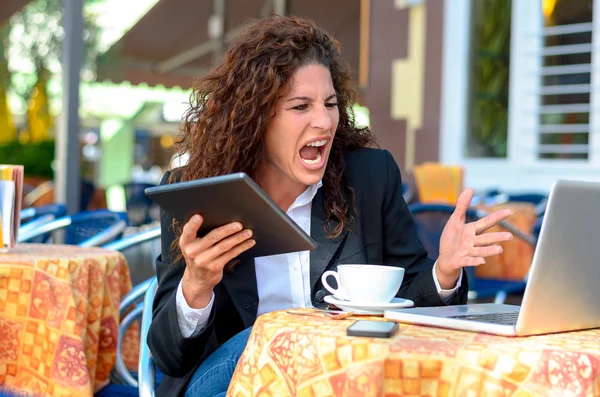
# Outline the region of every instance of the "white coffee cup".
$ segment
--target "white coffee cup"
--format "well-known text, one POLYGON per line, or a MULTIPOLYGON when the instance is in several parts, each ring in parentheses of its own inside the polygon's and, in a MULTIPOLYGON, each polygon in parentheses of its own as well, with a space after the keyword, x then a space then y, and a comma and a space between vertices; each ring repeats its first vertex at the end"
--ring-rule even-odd
POLYGON ((323 286, 337 298, 353 302, 382 304, 391 302, 401 286, 404 274, 404 268, 392 266, 353 264, 346 264, 337 266, 337 271, 328 271, 324 272, 321 278, 323 286), (327 279, 330 276, 335 277, 338 287, 337 289, 328 284, 327 279))

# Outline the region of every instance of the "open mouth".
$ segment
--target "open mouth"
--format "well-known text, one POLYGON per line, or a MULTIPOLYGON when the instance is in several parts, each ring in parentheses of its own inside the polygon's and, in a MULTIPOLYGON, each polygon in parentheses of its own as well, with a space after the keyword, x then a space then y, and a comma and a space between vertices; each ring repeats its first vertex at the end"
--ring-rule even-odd
POLYGON ((321 140, 313 141, 304 146, 300 151, 300 157, 303 163, 307 165, 312 167, 316 166, 321 165, 325 156, 325 151, 326 145, 328 141, 326 138, 321 140))

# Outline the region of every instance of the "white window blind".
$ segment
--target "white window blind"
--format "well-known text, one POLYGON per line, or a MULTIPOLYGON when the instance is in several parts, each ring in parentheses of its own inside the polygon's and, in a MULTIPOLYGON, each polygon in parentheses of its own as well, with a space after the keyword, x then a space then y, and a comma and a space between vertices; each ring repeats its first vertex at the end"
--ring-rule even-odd
POLYGON ((542 38, 540 80, 536 155, 537 159, 560 160, 586 160, 590 159, 591 106, 593 66, 592 59, 594 50, 593 39, 594 25, 592 21, 593 0, 574 0, 571 7, 567 7, 565 0, 557 2, 557 6, 550 14, 544 15, 545 26, 542 32, 542 38))

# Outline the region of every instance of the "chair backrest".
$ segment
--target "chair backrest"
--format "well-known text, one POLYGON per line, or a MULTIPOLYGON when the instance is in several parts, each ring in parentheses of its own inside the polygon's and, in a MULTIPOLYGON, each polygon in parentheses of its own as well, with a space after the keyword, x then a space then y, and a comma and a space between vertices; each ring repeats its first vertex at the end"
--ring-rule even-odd
POLYGON ((140 335, 140 355, 138 367, 139 385, 140 395, 147 396, 154 396, 155 380, 156 375, 153 360, 148 347, 147 341, 147 337, 152 320, 152 307, 158 283, 156 277, 154 277, 151 283, 148 285, 144 300, 144 304, 143 308, 140 335))
MULTIPOLYGON (((153 295, 156 288, 156 277, 152 277, 134 286, 131 291, 124 296, 120 303, 120 315, 122 320, 119 329, 119 335, 118 344, 121 344, 127 330, 134 320, 142 317, 142 312, 147 310, 151 317, 153 295), (149 286, 151 290, 152 297, 142 303, 139 302, 147 296, 149 286)), ((134 234, 108 244, 103 245, 102 248, 106 249, 122 251, 131 248, 160 237, 161 233, 160 226, 152 229, 134 234)), ((121 354, 121 350, 118 350, 117 357, 114 370, 115 376, 120 382, 137 387, 138 384, 128 371, 121 354)), ((154 383, 154 377, 153 366, 147 363, 144 366, 144 373, 147 379, 150 370, 152 379, 150 383, 154 383)), ((140 361, 145 354, 146 360, 150 360, 147 346, 144 343, 140 345, 141 350, 140 355, 140 361), (145 347, 146 353, 142 352, 145 347)), ((140 377, 140 385, 144 382, 140 377)), ((145 334, 141 339, 145 341, 145 334)), ((139 394, 142 395, 154 395, 152 394, 139 394)), ((147 323, 150 320, 146 318, 147 323)))
POLYGON ((66 205, 55 203, 36 207, 31 207, 21 210, 20 215, 22 223, 28 222, 38 218, 49 214, 54 216, 55 219, 61 217, 65 216, 67 213, 66 205))
POLYGON ((113 250, 120 251, 136 246, 145 242, 150 241, 161 236, 161 231, 160 227, 155 227, 155 228, 124 237, 121 239, 110 243, 103 246, 103 248, 113 250))
MULTIPOLYGON (((19 233, 21 234, 26 233, 24 234, 30 233, 34 231, 40 227, 56 219, 53 214, 47 214, 42 216, 38 217, 23 224, 19 228, 19 233)), ((50 235, 43 235, 36 237, 34 241, 30 240, 29 243, 44 243, 49 236, 50 235)))
POLYGON ((463 188, 463 169, 459 166, 453 166, 436 163, 423 163, 414 167, 413 172, 418 192, 420 202, 425 203, 455 205, 460 194, 463 188))
POLYGON ((117 355, 115 365, 113 372, 118 381, 127 385, 139 388, 139 395, 151 397, 155 396, 156 378, 156 373, 153 359, 147 343, 147 336, 152 320, 152 307, 158 283, 156 277, 152 277, 139 286, 141 293, 137 293, 139 298, 143 297, 143 302, 137 303, 135 307, 122 319, 119 328, 117 344, 117 355), (123 359, 121 346, 126 332, 133 322, 141 318, 140 341, 140 353, 138 365, 138 379, 136 380, 129 371, 123 359))
POLYGON ((530 203, 535 205, 535 211, 536 215, 541 216, 545 213, 546 208, 548 200, 548 195, 539 193, 526 193, 522 194, 510 194, 507 199, 512 202, 521 202, 530 203))
POLYGON ((98 246, 121 238, 123 231, 127 225, 127 214, 120 212, 115 212, 107 210, 95 210, 93 211, 86 211, 70 216, 65 216, 43 225, 36 229, 28 233, 19 234, 19 242, 28 242, 37 237, 60 229, 64 230, 64 244, 87 246, 98 246))
POLYGON ((543 215, 547 206, 548 196, 547 194, 537 193, 531 193, 509 194, 498 192, 494 195, 489 195, 486 199, 487 204, 498 204, 508 202, 514 202, 529 203, 535 205, 535 213, 539 216, 543 215))
MULTIPOLYGON (((21 228, 19 229, 19 233, 29 233, 35 230, 39 227, 54 220, 67 215, 67 209, 65 205, 56 203, 48 204, 37 207, 31 207, 21 210, 21 228)), ((41 234, 32 239, 28 240, 29 243, 46 243, 50 241, 52 236, 49 232, 45 234, 41 234)))
POLYGON ((520 194, 508 194, 508 201, 517 202, 525 202, 534 204, 538 204, 543 201, 547 199, 548 195, 539 193, 524 193, 520 194))
MULTIPOLYGON (((90 211, 85 211, 75 214, 71 218, 71 224, 66 227, 65 232, 65 244, 80 245, 92 238, 100 236, 103 232, 107 232, 110 228, 116 225, 123 224, 123 227, 116 233, 90 245, 101 245, 121 238, 123 229, 127 226, 127 214, 123 212, 116 212, 108 210, 94 210, 90 211)), ((89 241, 86 245, 90 246, 89 241)))

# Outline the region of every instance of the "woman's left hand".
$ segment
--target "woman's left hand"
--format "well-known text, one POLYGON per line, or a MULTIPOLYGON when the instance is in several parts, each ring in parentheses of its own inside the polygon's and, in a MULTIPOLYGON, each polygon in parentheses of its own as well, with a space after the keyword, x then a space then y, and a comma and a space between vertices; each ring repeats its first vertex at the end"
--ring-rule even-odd
POLYGON ((442 289, 451 289, 455 287, 463 267, 468 266, 478 266, 485 263, 485 258, 502 253, 502 247, 495 244, 513 239, 512 234, 508 232, 482 233, 513 213, 508 209, 500 210, 471 223, 466 223, 466 214, 474 194, 473 189, 466 189, 459 195, 454 213, 450 217, 441 235, 439 251, 439 256, 436 267, 436 275, 442 289))

